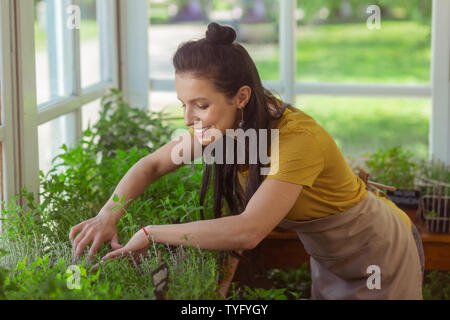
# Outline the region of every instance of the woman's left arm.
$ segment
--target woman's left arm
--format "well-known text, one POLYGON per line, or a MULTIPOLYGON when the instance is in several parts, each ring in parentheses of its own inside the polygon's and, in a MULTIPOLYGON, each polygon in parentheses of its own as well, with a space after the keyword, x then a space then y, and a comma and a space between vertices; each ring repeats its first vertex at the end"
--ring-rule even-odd
MULTIPOLYGON (((244 212, 238 215, 180 224, 160 225, 148 225, 145 229, 154 242, 167 244, 176 246, 189 244, 194 247, 209 250, 248 250, 252 249, 269 234, 288 213, 299 196, 303 186, 283 181, 267 179, 263 182, 250 200, 244 212)), ((138 251, 148 246, 148 240, 143 230, 139 230, 130 240, 125 247, 108 253, 102 260, 110 259, 125 253, 138 251)))

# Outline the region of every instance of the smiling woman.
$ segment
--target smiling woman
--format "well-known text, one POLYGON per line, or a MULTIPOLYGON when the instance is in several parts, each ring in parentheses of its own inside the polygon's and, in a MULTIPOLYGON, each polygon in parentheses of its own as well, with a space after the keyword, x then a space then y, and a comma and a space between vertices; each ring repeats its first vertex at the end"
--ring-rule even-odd
MULTIPOLYGON (((415 227, 397 208, 367 189, 365 182, 353 173, 333 139, 325 129, 304 112, 280 100, 263 87, 256 66, 246 50, 236 41, 236 32, 230 27, 210 23, 203 39, 182 43, 173 58, 176 92, 184 110, 185 125, 192 127, 190 133, 181 143, 191 147, 191 161, 195 156, 193 146, 199 143, 205 152, 212 144, 221 146, 225 151, 222 156, 231 158, 226 161, 214 152, 214 163, 205 163, 199 204, 204 204, 212 175, 214 195, 213 211, 215 219, 176 224, 146 226, 136 233, 123 248, 118 244, 116 225, 127 206, 113 212, 114 198, 110 199, 96 217, 78 224, 69 232, 76 254, 80 255, 88 244, 93 242, 89 254, 94 255, 103 242, 110 241, 114 250, 106 255, 102 260, 114 259, 125 253, 138 253, 147 249, 151 241, 173 245, 188 245, 210 250, 247 250, 255 248, 276 226, 295 230, 311 257, 312 279, 312 297, 316 299, 421 299, 422 267, 414 237, 415 227), (229 144, 225 134, 230 129, 241 129, 245 132, 274 129, 279 139, 274 141, 271 135, 257 138, 257 144, 245 143, 242 149, 238 142, 229 144), (258 157, 256 163, 250 161, 252 152, 261 151, 262 145, 270 145, 276 141, 279 145, 271 150, 270 163, 265 165, 258 157), (236 160, 240 155, 245 159, 243 165, 236 160), (268 166, 267 174, 261 174, 261 169, 268 166), (377 274, 370 274, 371 270, 379 270, 377 274)), ((173 161, 172 151, 180 147, 180 141, 173 140, 139 161, 122 179, 113 193, 125 203, 138 197, 151 183, 182 165, 173 161)))

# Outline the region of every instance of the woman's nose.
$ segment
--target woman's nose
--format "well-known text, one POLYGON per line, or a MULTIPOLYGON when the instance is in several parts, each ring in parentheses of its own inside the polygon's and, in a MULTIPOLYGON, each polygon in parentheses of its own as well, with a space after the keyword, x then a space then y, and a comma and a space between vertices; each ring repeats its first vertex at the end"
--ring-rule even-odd
POLYGON ((185 126, 193 126, 194 124, 194 122, 199 121, 198 117, 196 116, 194 111, 192 107, 186 106, 184 110, 184 118, 185 126))

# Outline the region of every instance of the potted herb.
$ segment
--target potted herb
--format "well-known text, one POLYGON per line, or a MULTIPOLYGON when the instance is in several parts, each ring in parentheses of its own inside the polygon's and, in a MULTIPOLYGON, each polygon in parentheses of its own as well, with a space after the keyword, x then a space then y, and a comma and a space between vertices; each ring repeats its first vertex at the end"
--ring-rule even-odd
MULTIPOLYGON (((417 210, 419 205, 420 190, 415 189, 415 181, 419 168, 418 164, 413 159, 413 154, 399 146, 385 150, 381 149, 370 156, 366 163, 374 181, 387 185, 395 187, 397 191, 386 191, 389 198, 400 208, 407 211, 417 210)), ((411 217, 414 222, 415 214, 411 217)))
POLYGON ((420 190, 422 195, 420 201, 420 212, 422 217, 426 222, 428 230, 435 233, 450 233, 450 167, 439 161, 423 161, 421 167, 420 173, 417 185, 420 190))

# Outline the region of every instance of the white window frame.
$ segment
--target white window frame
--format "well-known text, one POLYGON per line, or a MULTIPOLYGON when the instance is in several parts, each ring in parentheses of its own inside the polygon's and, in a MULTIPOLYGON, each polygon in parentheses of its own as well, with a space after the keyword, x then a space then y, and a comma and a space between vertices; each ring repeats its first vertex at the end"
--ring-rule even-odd
POLYGON ((431 78, 433 94, 432 95, 432 110, 430 122, 430 157, 444 162, 450 166, 450 19, 450 1, 444 0, 433 0, 432 17, 432 57, 431 78))
MULTIPOLYGON (((34 25, 34 0, 1 0, 0 5, 0 69, 3 121, 4 125, 0 127, 0 140, 3 144, 5 198, 7 200, 19 193, 23 187, 37 196, 39 189, 39 165, 38 126, 60 117, 71 113, 75 114, 75 121, 64 128, 63 133, 68 133, 71 128, 75 135, 74 140, 80 137, 82 128, 81 121, 81 110, 83 106, 102 97, 111 87, 120 88, 119 69, 119 49, 118 24, 120 13, 117 9, 120 0, 97 0, 97 8, 98 16, 101 58, 101 82, 86 88, 81 88, 80 51, 79 31, 75 30, 74 37, 67 41, 62 49, 68 54, 63 64, 74 70, 73 75, 70 79, 64 79, 71 95, 63 98, 54 99, 38 106, 36 96, 34 25)), ((79 0, 62 0, 67 5, 71 4, 75 5, 79 4, 79 0)))
POLYGON ((10 35, 12 32, 10 17, 12 10, 9 1, 0 1, 0 85, 2 112, 2 123, 0 129, 0 141, 3 145, 3 169, 4 180, 2 181, 5 193, 3 198, 7 199, 17 194, 20 190, 18 187, 20 179, 19 173, 14 171, 17 169, 14 164, 18 158, 18 145, 14 131, 13 125, 15 117, 11 107, 13 104, 13 80, 12 75, 13 61, 10 35))

